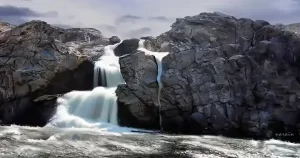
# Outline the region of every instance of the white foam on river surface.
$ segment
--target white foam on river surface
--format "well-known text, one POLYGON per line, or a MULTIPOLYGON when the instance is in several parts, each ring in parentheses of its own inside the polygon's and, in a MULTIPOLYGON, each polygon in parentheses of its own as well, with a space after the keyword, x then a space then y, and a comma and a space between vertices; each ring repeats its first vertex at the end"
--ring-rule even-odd
POLYGON ((276 140, 261 141, 229 138, 218 136, 199 136, 177 135, 177 136, 157 134, 150 134, 127 132, 122 133, 105 131, 101 129, 85 128, 59 128, 51 126, 47 126, 43 128, 37 127, 22 127, 21 126, 0 126, 0 158, 29 157, 29 158, 40 157, 89 157, 93 158, 104 157, 125 157, 164 158, 168 157, 172 158, 189 157, 245 157, 253 158, 270 157, 274 158, 289 157, 300 157, 300 144, 292 143, 276 140))

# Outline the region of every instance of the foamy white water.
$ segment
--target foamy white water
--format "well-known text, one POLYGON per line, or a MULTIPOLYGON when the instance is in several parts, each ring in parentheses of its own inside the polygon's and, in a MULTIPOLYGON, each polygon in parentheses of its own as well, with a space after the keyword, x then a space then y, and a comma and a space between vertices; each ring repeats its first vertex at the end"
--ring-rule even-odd
MULTIPOLYGON (((117 113, 118 109, 117 102, 117 97, 115 93, 116 89, 119 84, 124 83, 124 80, 120 71, 119 61, 119 57, 114 55, 114 50, 121 42, 114 45, 109 45, 104 48, 104 55, 100 57, 98 61, 95 62, 94 71, 94 86, 95 88, 91 91, 73 91, 68 93, 61 97, 57 99, 58 106, 57 111, 55 115, 52 119, 49 124, 50 125, 58 127, 66 127, 89 128, 101 128, 106 129, 112 126, 114 130, 118 128, 122 131, 125 130, 118 126, 118 120, 117 113), (101 77, 101 86, 99 86, 99 74, 101 77)), ((125 131, 128 131, 127 127, 125 131)))
POLYGON ((100 73, 102 86, 109 87, 116 87, 118 84, 123 83, 124 83, 124 80, 120 71, 119 59, 120 58, 114 55, 114 50, 118 45, 122 43, 122 40, 121 42, 113 45, 109 45, 104 48, 104 55, 101 56, 98 61, 95 62, 94 71, 94 87, 97 87, 99 82, 99 75, 100 73))
MULTIPOLYGON (((94 86, 95 88, 91 91, 73 91, 64 95, 57 100, 59 106, 55 115, 49 124, 50 125, 58 127, 66 127, 89 128, 106 128, 112 125, 118 126, 118 122, 117 111, 118 111, 117 98, 115 92, 118 85, 125 82, 120 71, 119 59, 120 58, 114 55, 114 50, 121 42, 114 45, 109 45, 104 48, 104 55, 101 56, 98 61, 95 62, 94 71, 94 86), (101 85, 99 88, 99 79, 101 81, 101 85)), ((145 52, 147 55, 151 55, 155 56, 157 67, 158 72, 157 77, 157 81, 159 86, 158 93, 158 98, 159 108, 161 108, 160 97, 161 89, 164 87, 161 81, 162 69, 162 64, 161 62, 164 57, 170 53, 166 52, 153 52, 145 49, 144 44, 144 40, 140 40, 138 50, 145 52)))
POLYGON ((92 127, 99 124, 96 123, 109 123, 117 125, 118 122, 117 117, 117 105, 116 101, 115 88, 97 87, 90 91, 73 91, 65 95, 57 100, 58 105, 59 105, 56 113, 53 119, 50 123, 55 126, 60 127, 92 127))
POLYGON ((300 157, 300 144, 291 143, 275 140, 263 141, 236 139, 217 136, 178 136, 155 134, 150 134, 132 133, 122 134, 102 131, 97 129, 68 128, 68 129, 63 128, 47 127, 42 128, 34 127, 6 126, 0 126, 0 158, 12 158, 21 157, 32 158, 55 157, 73 158, 82 157, 96 158, 105 157, 125 157, 136 158, 138 157, 149 158, 222 158, 228 157, 235 158, 273 158, 300 157))

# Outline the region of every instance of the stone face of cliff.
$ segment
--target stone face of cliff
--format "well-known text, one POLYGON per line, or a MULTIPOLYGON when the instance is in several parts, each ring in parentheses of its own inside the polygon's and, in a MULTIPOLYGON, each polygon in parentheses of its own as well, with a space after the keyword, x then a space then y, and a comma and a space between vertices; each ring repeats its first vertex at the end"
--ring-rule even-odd
MULTIPOLYGON (((46 23, 41 21, 34 21, 12 28, 8 25, 0 24, 0 119, 4 123, 15 123, 19 116, 30 109, 34 110, 35 99, 44 95, 54 95, 65 93, 74 90, 83 90, 92 89, 93 67, 92 59, 101 55, 104 46, 108 44, 109 40, 103 37, 100 31, 93 29, 62 29, 53 27, 46 23)), ((39 100, 37 104, 44 104, 39 100)), ((52 101, 56 98, 52 96, 52 101)), ((39 115, 37 111, 34 115, 39 115)), ((36 107, 41 109, 43 107, 36 107)))
MULTIPOLYGON (((263 20, 254 21, 243 18, 239 19, 219 13, 202 13, 198 15, 177 19, 172 26, 171 30, 155 38, 147 37, 148 42, 151 43, 151 49, 161 51, 167 51, 171 53, 163 59, 163 68, 162 81, 164 85, 161 96, 161 106, 160 111, 162 127, 165 131, 178 132, 207 133, 223 134, 238 133, 245 135, 264 136, 270 130, 277 132, 297 132, 300 128, 300 64, 300 39, 295 33, 283 30, 282 27, 274 26, 263 20)), ((157 95, 158 87, 156 82, 157 66, 153 57, 140 52, 120 58, 121 71, 127 84, 119 86, 117 92, 120 101, 139 122, 150 123, 158 123, 157 108, 158 110, 157 95)))

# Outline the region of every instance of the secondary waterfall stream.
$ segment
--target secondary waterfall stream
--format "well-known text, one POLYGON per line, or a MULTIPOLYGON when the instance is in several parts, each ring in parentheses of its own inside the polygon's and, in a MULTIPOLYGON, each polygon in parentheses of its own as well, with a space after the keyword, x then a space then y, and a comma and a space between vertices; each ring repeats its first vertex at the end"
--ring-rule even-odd
POLYGON ((138 46, 138 50, 145 52, 146 55, 153 55, 155 58, 157 66, 157 82, 159 87, 158 90, 158 94, 157 99, 159 104, 159 108, 160 124, 161 130, 163 131, 161 115, 160 114, 161 104, 160 100, 161 92, 162 87, 163 89, 163 84, 161 80, 162 71, 163 71, 162 63, 162 59, 170 53, 168 52, 156 52, 150 51, 145 48, 145 40, 140 40, 138 46))

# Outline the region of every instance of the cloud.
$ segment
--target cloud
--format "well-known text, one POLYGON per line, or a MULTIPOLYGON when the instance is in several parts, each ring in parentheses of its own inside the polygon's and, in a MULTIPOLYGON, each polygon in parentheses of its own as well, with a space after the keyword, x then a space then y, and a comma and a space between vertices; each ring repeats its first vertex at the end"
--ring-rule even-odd
POLYGON ((9 17, 13 17, 11 16, 18 17, 44 17, 42 16, 49 17, 55 17, 59 14, 55 11, 48 11, 44 13, 39 13, 34 11, 29 8, 25 7, 17 7, 9 5, 5 6, 0 6, 0 16, 5 17, 3 16, 9 17))
POLYGON ((9 23, 13 25, 17 25, 27 22, 27 20, 25 20, 20 17, 13 17, 1 16, 0 14, 0 22, 5 22, 9 23))
POLYGON ((1 21, 5 21, 12 24, 18 25, 28 21, 26 18, 31 17, 31 18, 42 17, 53 17, 57 16, 57 12, 53 11, 49 11, 44 13, 39 13, 34 11, 27 7, 19 7, 8 5, 4 5, 6 6, 0 6, 0 19, 1 21))
POLYGON ((245 1, 247 0, 243 0, 237 4, 233 4, 237 6, 232 9, 232 7, 226 7, 224 8, 220 6, 217 7, 216 10, 239 17, 245 17, 250 18, 255 20, 257 19, 266 20, 273 24, 276 23, 282 23, 287 24, 295 22, 300 21, 300 17, 296 15, 300 15, 300 1, 298 0, 273 0, 271 4, 270 1, 266 0, 253 0, 245 1))
POLYGON ((39 14, 26 7, 17 7, 11 6, 7 5, 9 6, 0 6, 0 16, 13 16, 26 17, 31 16, 29 17, 34 17, 39 16, 39 14))
POLYGON ((58 13, 55 11, 47 11, 49 12, 41 13, 39 15, 40 17, 44 17, 42 16, 49 17, 54 17, 58 16, 58 13))
POLYGON ((117 31, 117 30, 116 26, 103 24, 104 25, 98 25, 97 28, 99 28, 104 29, 108 31, 113 32, 117 31))
POLYGON ((158 16, 154 17, 148 17, 149 20, 155 20, 163 22, 174 20, 175 21, 174 19, 168 18, 164 16, 158 16))
POLYGON ((144 28, 140 28, 135 30, 130 30, 126 35, 126 36, 131 37, 140 38, 138 37, 145 36, 151 34, 151 30, 152 32, 151 28, 146 27, 142 27, 144 28))
MULTIPOLYGON (((242 17, 254 19, 261 19, 266 20, 272 23, 282 23, 286 24, 291 23, 300 22, 300 0, 294 0, 263 0, 178 0, 62 0, 30 0, 18 0, 4 1, 0 1, 0 6, 5 6, 9 5, 18 8, 23 8, 22 19, 17 19, 10 18, 9 21, 32 20, 43 20, 51 24, 66 26, 81 27, 92 27, 100 30, 107 37, 114 35, 124 38, 147 36, 156 36, 170 29, 171 24, 175 22, 175 18, 196 15, 202 12, 220 12, 240 18, 242 17)), ((14 15, 19 14, 20 11, 15 12, 11 11, 14 15)))
POLYGON ((137 23, 135 22, 139 20, 142 19, 142 17, 131 15, 125 15, 120 17, 116 20, 116 24, 125 23, 134 23, 132 24, 137 23))
POLYGON ((71 28, 72 28, 74 27, 70 25, 58 24, 50 24, 57 27, 66 29, 71 28))

